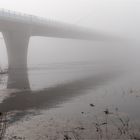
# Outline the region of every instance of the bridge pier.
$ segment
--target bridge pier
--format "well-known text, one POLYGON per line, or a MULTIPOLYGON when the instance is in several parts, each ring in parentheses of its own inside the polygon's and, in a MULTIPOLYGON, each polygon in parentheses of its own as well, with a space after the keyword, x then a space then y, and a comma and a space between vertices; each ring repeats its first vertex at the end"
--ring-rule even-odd
POLYGON ((7 50, 8 56, 8 68, 9 70, 20 69, 27 69, 27 55, 29 40, 30 36, 29 32, 23 31, 5 31, 7 32, 3 32, 2 31, 5 42, 7 50))
POLYGON ((5 42, 7 50, 8 58, 8 79, 7 88, 13 88, 20 89, 25 88, 30 89, 29 81, 28 81, 27 64, 27 59, 28 45, 30 36, 28 32, 20 31, 5 31, 7 32, 2 32, 5 42))

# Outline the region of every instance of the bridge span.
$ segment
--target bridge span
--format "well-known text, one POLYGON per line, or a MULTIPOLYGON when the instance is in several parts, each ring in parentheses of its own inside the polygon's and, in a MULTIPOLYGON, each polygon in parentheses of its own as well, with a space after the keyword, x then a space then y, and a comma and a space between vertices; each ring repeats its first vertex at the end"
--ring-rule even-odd
POLYGON ((53 37, 62 38, 79 39, 83 39, 92 40, 100 38, 101 39, 102 37, 95 33, 86 29, 76 26, 51 20, 49 20, 35 16, 16 12, 7 10, 0 10, 0 31, 2 32, 5 42, 7 50, 8 55, 8 59, 9 69, 13 69, 22 68, 26 69, 27 67, 27 55, 29 40, 31 36, 40 36, 53 37))

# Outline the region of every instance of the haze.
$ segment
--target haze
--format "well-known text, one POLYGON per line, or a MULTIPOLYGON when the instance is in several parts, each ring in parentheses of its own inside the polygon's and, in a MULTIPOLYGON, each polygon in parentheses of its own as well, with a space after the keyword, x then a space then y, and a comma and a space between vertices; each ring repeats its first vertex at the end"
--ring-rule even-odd
MULTIPOLYGON (((124 39, 125 41, 115 44, 111 42, 112 43, 96 42, 98 41, 93 42, 83 41, 64 39, 57 39, 42 37, 32 37, 29 44, 28 61, 28 65, 33 64, 42 64, 59 62, 80 61, 93 61, 97 59, 115 60, 115 61, 119 62, 122 60, 128 60, 129 63, 131 59, 134 62, 138 61, 139 53, 138 55, 139 50, 140 18, 139 14, 140 12, 140 2, 137 0, 93 0, 95 1, 87 0, 70 0, 72 1, 64 0, 41 0, 37 1, 31 0, 26 0, 22 1, 16 0, 8 1, 10 0, 0 0, 0 8, 17 11, 25 13, 39 16, 64 22, 75 24, 86 27, 90 28, 94 31, 108 35, 108 34, 124 39)), ((1 37, 0 42, 0 65, 5 65, 7 62, 7 57, 5 45, 3 40, 1 37)))
POLYGON ((0 33, 0 110, 1 126, 0 139, 19 139, 42 140, 81 139, 85 140, 94 139, 121 139, 140 139, 140 75, 140 54, 140 0, 0 0, 0 8, 33 15, 71 24, 82 26, 79 31, 71 26, 61 26, 66 24, 56 24, 56 22, 44 22, 33 17, 19 16, 12 15, 7 12, 1 12, 0 21, 1 28, 8 32, 3 32, 5 36, 0 33), (6 46, 7 46, 9 62, 8 69, 4 69, 7 65, 7 55, 6 46), (46 37, 48 35, 54 37, 68 37, 67 39, 46 37), (81 30, 88 27, 92 32, 87 32, 87 30, 81 30), (10 33, 8 29, 14 29, 10 33), (93 39, 91 40, 81 40, 79 39, 93 39), (44 35, 42 37, 33 35, 44 35), (27 46, 28 48, 28 59, 27 56, 27 46), (5 46, 4 37, 7 45, 5 46), (32 36, 29 41, 30 34, 32 36))

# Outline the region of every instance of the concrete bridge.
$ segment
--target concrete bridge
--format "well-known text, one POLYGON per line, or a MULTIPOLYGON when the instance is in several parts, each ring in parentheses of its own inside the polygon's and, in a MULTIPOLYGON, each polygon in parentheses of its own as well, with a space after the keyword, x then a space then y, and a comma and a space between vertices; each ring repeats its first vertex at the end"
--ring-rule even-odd
POLYGON ((44 19, 36 16, 19 13, 13 11, 5 10, 0 10, 0 31, 2 32, 5 42, 7 48, 9 69, 15 69, 19 68, 26 69, 27 67, 27 58, 28 44, 31 36, 37 36, 56 37, 61 38, 80 39, 95 39, 100 38, 102 37, 97 35, 97 34, 87 30, 83 28, 80 28, 76 26, 58 22, 51 20, 44 19))

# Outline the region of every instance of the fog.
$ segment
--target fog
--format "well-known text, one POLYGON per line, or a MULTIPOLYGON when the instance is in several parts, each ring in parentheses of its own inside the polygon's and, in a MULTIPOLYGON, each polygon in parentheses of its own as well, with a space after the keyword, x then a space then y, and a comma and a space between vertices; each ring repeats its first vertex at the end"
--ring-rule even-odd
MULTIPOLYGON (((28 55, 28 65, 33 64, 41 64, 62 62, 79 61, 86 61, 107 60, 108 62, 112 61, 114 63, 118 62, 119 63, 127 64, 138 62, 139 56, 139 49, 140 19, 139 12, 140 2, 137 0, 96 0, 92 1, 88 0, 76 0, 78 1, 70 0, 72 1, 64 0, 42 0, 38 1, 28 0, 20 1, 16 0, 8 1, 10 0, 1 1, 0 2, 0 8, 12 10, 35 15, 43 17, 50 19, 54 19, 63 22, 70 23, 89 28, 94 31, 104 34, 121 38, 121 41, 116 42, 88 41, 77 40, 63 39, 57 39, 45 37, 33 37, 30 39, 28 55)), ((0 64, 4 66, 7 62, 7 55, 6 48, 3 39, 1 35, 0 44, 0 64)))
MULTIPOLYGON (((7 57, 7 52, 4 39, 0 30, 0 34, 0 113, 1 123, 0 129, 2 130, 0 140, 5 133, 5 139, 28 139, 33 140, 38 139, 42 140, 61 139, 125 139, 140 139, 140 113, 139 109, 140 105, 140 78, 139 74, 140 68, 140 38, 140 0, 0 0, 0 8, 6 9, 33 15, 71 24, 91 30, 96 37, 92 40, 84 40, 35 36, 30 37, 28 48, 28 59, 26 56, 27 52, 27 46, 29 35, 32 35, 32 31, 37 29, 38 32, 34 31, 34 35, 43 32, 41 35, 46 35, 46 32, 54 37, 58 36, 62 37, 82 37, 82 35, 88 38, 89 32, 86 34, 70 33, 68 28, 54 28, 54 23, 51 27, 50 24, 39 24, 34 21, 31 15, 25 23, 29 23, 26 29, 32 29, 28 31, 20 28, 25 25, 20 26, 12 21, 8 11, 5 19, 0 21, 0 25, 5 25, 5 20, 8 16, 9 23, 4 27, 8 32, 4 34, 9 54, 9 67, 8 71, 3 68, 1 72, 1 67, 4 68, 8 66, 7 57), (13 30, 19 29, 17 32, 9 32, 13 26, 13 30), (28 70, 26 66, 26 58, 27 58, 28 70)), ((24 15, 20 20, 24 23, 24 15)), ((70 28, 73 32, 75 28, 70 28)), ((11 15, 17 18, 15 14, 11 15)))

